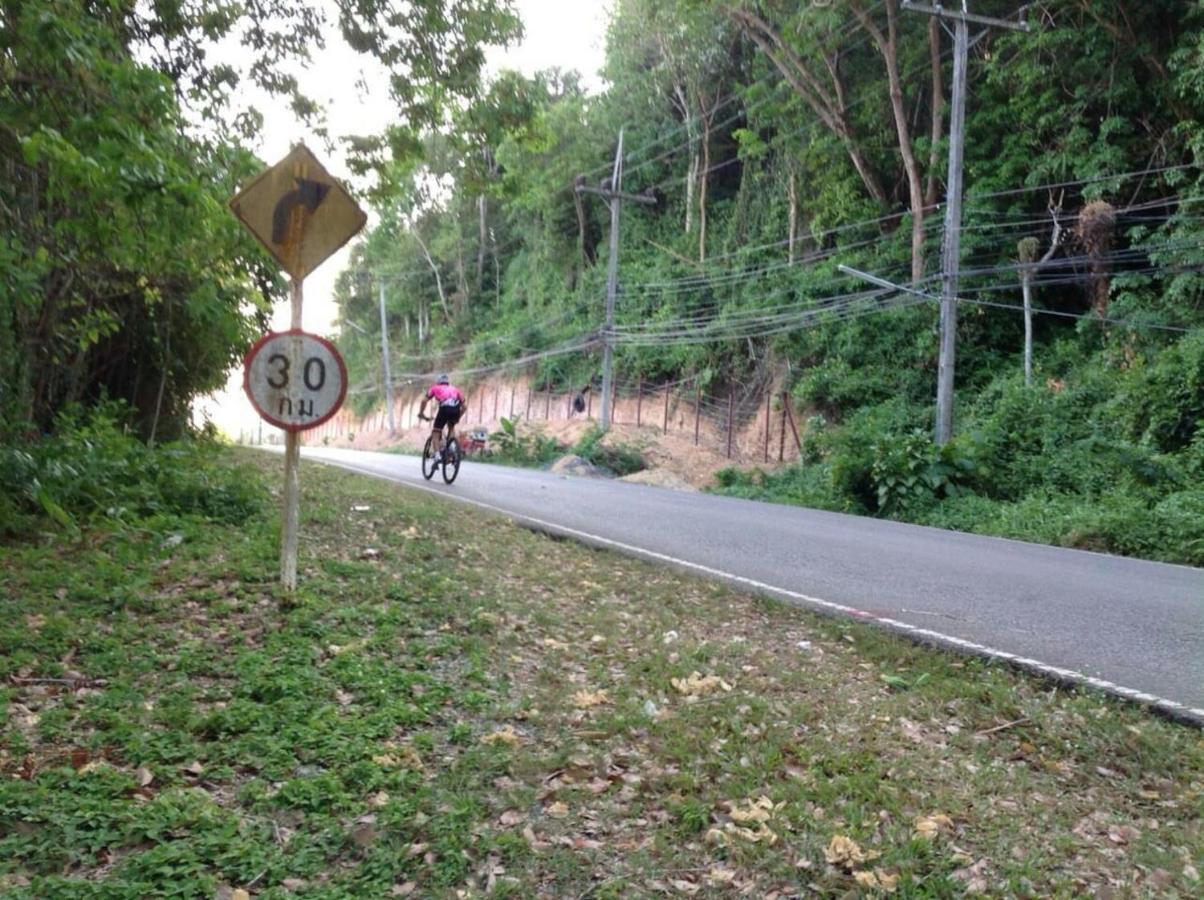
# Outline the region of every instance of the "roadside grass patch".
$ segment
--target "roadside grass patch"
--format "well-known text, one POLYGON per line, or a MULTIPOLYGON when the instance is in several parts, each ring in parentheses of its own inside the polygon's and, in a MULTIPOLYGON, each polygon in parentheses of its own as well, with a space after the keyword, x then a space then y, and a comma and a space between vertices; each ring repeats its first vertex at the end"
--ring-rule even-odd
MULTIPOLYGON (((532 533, 502 520, 375 480, 306 464, 300 591, 287 602, 275 589, 278 522, 273 514, 252 515, 239 525, 192 519, 171 526, 184 540, 168 542, 152 528, 103 531, 0 548, 0 894, 19 898, 186 896, 338 897, 855 895, 956 896, 1198 895, 1203 858, 1204 744, 1199 733, 1093 693, 1070 692, 994 665, 933 651, 856 623, 827 619, 652 565, 532 533)), ((249 452, 231 456, 277 485, 279 460, 249 452)))

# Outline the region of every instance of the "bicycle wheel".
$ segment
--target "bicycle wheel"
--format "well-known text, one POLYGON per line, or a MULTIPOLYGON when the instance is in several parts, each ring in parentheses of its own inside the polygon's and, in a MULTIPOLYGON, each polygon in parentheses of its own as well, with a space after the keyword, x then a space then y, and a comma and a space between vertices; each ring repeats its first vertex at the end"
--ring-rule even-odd
POLYGON ((445 483, 449 484, 453 483, 459 472, 461 457, 461 451, 457 440, 453 438, 446 443, 442 464, 442 476, 445 483))
POLYGON ((437 465, 434 460, 433 436, 430 436, 425 443, 421 460, 421 465, 422 473, 425 479, 429 480, 433 477, 437 465))

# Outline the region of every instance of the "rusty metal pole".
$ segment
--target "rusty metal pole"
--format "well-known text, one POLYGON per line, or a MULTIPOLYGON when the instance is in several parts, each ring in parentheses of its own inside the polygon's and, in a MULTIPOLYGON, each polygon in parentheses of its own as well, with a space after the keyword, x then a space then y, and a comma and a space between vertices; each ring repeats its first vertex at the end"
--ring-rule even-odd
POLYGON ((733 432, 734 399, 735 391, 734 387, 729 390, 729 397, 727 427, 727 458, 731 460, 732 454, 733 432))
POLYGON ((801 459, 801 440, 797 429, 792 410, 791 410, 788 402, 786 407, 788 418, 793 436, 795 440, 800 459, 801 459))
POLYGON ((699 431, 701 404, 701 388, 699 385, 696 389, 695 417, 694 434, 694 445, 697 446, 699 442, 699 431))
POLYGON ((779 462, 784 462, 784 445, 787 411, 786 413, 787 400, 788 394, 784 391, 782 394, 782 406, 780 430, 779 455, 779 462))
POLYGON ((767 392, 766 403, 765 437, 764 444, 764 462, 768 464, 769 458, 770 426, 771 418, 771 406, 772 392, 767 392))

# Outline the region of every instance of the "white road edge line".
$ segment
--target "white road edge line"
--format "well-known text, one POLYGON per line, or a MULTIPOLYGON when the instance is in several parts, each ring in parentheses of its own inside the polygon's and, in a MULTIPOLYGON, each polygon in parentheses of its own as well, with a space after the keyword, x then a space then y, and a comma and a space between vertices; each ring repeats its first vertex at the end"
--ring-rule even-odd
POLYGON ((586 542, 618 550, 628 555, 661 562, 754 589, 758 593, 787 598, 801 605, 869 622, 917 639, 1000 661, 1066 683, 1095 688, 1119 697, 1146 705, 1176 720, 1204 727, 1204 709, 1190 707, 1175 701, 1078 672, 1000 650, 961 638, 773 585, 743 576, 512 511, 481 501, 460 496, 413 481, 404 480, 353 463, 310 457, 312 461, 325 463, 390 481, 397 484, 492 511, 510 520, 535 526, 548 533, 574 537, 586 542))

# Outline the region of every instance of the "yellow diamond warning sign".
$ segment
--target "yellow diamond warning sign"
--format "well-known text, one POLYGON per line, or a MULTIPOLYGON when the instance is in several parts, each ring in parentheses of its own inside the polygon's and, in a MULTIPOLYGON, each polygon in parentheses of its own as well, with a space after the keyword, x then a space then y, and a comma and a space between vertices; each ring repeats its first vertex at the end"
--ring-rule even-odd
POLYGON ((276 258, 295 280, 301 280, 357 233, 366 222, 366 215, 337 180, 330 176, 310 151, 302 144, 297 144, 283 160, 260 174, 229 202, 230 207, 237 217, 276 258))

